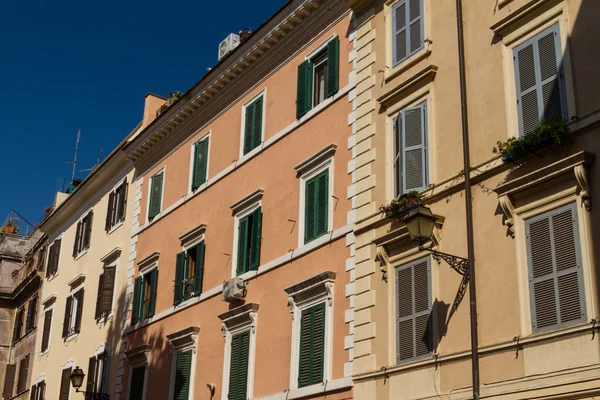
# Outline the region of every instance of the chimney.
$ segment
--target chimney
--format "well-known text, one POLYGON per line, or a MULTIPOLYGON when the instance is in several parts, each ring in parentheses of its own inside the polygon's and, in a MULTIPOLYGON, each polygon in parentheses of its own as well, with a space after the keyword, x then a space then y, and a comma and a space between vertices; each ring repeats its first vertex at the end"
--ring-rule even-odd
POLYGON ((166 100, 165 98, 149 93, 145 97, 145 101, 143 117, 141 129, 145 128, 147 126, 153 122, 156 118, 158 109, 165 104, 166 100))

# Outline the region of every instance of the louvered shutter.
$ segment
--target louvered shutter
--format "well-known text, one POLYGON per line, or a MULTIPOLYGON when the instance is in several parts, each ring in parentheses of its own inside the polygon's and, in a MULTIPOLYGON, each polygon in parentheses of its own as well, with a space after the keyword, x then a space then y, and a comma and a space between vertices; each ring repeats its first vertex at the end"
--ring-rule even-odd
POLYGON ((206 182, 208 152, 209 138, 203 140, 198 142, 194 146, 194 160, 192 190, 196 190, 199 187, 206 182))
POLYGON ((54 264, 57 251, 56 245, 56 241, 50 247, 48 253, 48 260, 46 268, 46 278, 48 278, 54 273, 53 268, 54 270, 54 264))
POLYGON ((197 297, 202 293, 202 289, 204 269, 205 249, 205 245, 203 240, 195 248, 196 253, 196 257, 194 279, 194 292, 197 297))
POLYGON ((45 312, 44 317, 44 322, 42 338, 42 345, 41 350, 42 352, 48 350, 50 332, 51 328, 52 316, 53 310, 49 310, 45 312))
POLYGON ((564 84, 562 66, 562 52, 560 44, 560 31, 558 23, 515 48, 513 52, 519 121, 519 132, 521 136, 533 132, 541 121, 558 121, 566 119, 566 104, 564 92, 564 84))
POLYGON ((62 372, 60 389, 60 393, 59 400, 69 400, 70 386, 70 377, 72 369, 73 368, 69 368, 67 369, 63 369, 62 372))
POLYGON ((406 21, 407 9, 406 1, 402 1, 393 7, 392 12, 393 39, 393 47, 392 51, 393 55, 393 64, 394 66, 407 57, 408 52, 407 43, 408 33, 406 21))
POLYGON ((431 322, 434 318, 430 316, 431 310, 431 295, 430 260, 428 258, 418 260, 396 270, 396 309, 397 336, 396 341, 397 362, 399 363, 425 356, 433 351, 433 333, 431 322))
POLYGON ((143 392, 145 376, 145 366, 133 368, 132 373, 130 392, 129 400, 143 400, 143 392))
POLYGON ((403 195, 414 190, 421 190, 427 187, 428 183, 427 174, 427 153, 426 138, 427 134, 426 129, 426 105, 423 103, 415 107, 409 108, 402 111, 402 143, 403 155, 402 159, 403 169, 403 195))
POLYGON ((296 118, 299 119, 307 113, 312 107, 312 81, 313 67, 310 60, 306 60, 298 66, 297 89, 296 112, 296 118))
POLYGON ((17 393, 23 393, 26 389, 29 366, 30 356, 28 353, 20 362, 18 378, 17 383, 17 393))
POLYGON ((238 225, 237 261, 236 274, 241 275, 247 271, 248 251, 249 222, 249 217, 245 217, 240 219, 238 225))
POLYGON ((393 67, 422 48, 424 39, 423 18, 423 4, 422 0, 404 0, 395 5, 392 10, 392 16, 393 38, 392 42, 393 46, 392 52, 393 58, 393 67))
POLYGON ((247 390, 248 363, 249 353, 249 332, 244 332, 232 337, 231 344, 230 370, 229 377, 229 381, 228 400, 247 400, 246 394, 247 390))
POLYGON ((38 390, 36 385, 32 385, 30 391, 30 400, 37 400, 37 390, 38 390))
POLYGON ((402 181, 403 183, 402 164, 402 118, 402 113, 399 113, 397 117, 393 121, 393 133, 394 159, 393 163, 394 171, 394 198, 396 199, 400 197, 402 193, 403 187, 402 181))
POLYGON ((63 328, 62 337, 64 338, 68 337, 68 336, 70 332, 70 326, 72 314, 72 308, 73 298, 74 297, 70 296, 66 298, 66 304, 64 317, 63 328))
POLYGON ((109 231, 113 225, 113 216, 115 212, 115 201, 116 193, 114 192, 110 192, 109 196, 107 213, 106 217, 105 226, 105 231, 109 231))
POLYGON ((179 352, 177 355, 176 375, 175 379, 174 396, 174 400, 188 400, 191 368, 192 354, 192 350, 187 350, 189 351, 179 352))
POLYGON ((95 319, 97 319, 101 318, 102 314, 102 298, 103 294, 104 282, 105 273, 101 273, 99 277, 98 290, 97 295, 97 299, 95 311, 95 319))
POLYGON ((254 104, 253 121, 252 138, 253 136, 252 143, 252 147, 253 149, 257 147, 261 144, 262 140, 262 133, 263 111, 263 97, 261 96, 256 100, 254 104))
POLYGON ((184 283, 185 276, 184 275, 185 264, 186 260, 186 256, 185 252, 181 252, 177 254, 176 259, 175 283, 174 288, 174 305, 178 305, 183 301, 184 283))
POLYGON ((96 369, 97 365, 95 357, 91 357, 89 360, 87 376, 86 391, 90 393, 95 393, 96 383, 96 379, 97 373, 96 369))
POLYGON ((112 309, 112 303, 114 292, 115 281, 116 267, 109 267, 104 270, 102 286, 101 303, 100 311, 104 314, 109 314, 112 309))
POLYGON ((17 342, 21 337, 21 334, 23 322, 23 315, 24 311, 22 307, 17 312, 15 319, 15 324, 13 330, 13 335, 12 339, 13 343, 17 342))
POLYGON ((42 382, 37 385, 37 400, 44 400, 45 398, 45 389, 46 385, 45 382, 42 382))
POLYGON ((337 93, 339 88, 339 37, 336 37, 327 43, 327 74, 328 72, 327 81, 327 97, 330 97, 337 93))
POLYGON ((4 384, 3 393, 4 399, 8 399, 12 397, 14 388, 15 377, 16 373, 16 364, 7 364, 4 384))
POLYGON ((133 300, 131 320, 132 325, 135 325, 139 321, 140 317, 140 313, 141 305, 140 306, 141 298, 141 292, 143 281, 143 277, 140 276, 135 279, 133 300))
POLYGON ((154 316, 155 312, 157 292, 158 271, 159 270, 155 269, 150 272, 150 294, 148 308, 147 317, 149 318, 154 316))
POLYGON ((84 290, 83 288, 73 295, 77 298, 77 305, 75 319, 75 332, 79 333, 81 329, 82 314, 83 308, 84 294, 84 290))
POLYGON ((253 126, 253 119, 255 106, 255 102, 246 107, 245 112, 244 140, 244 154, 246 154, 253 149, 252 142, 253 134, 252 136, 253 126))
POLYGON ((127 179, 126 177, 123 183, 118 190, 120 193, 119 201, 117 204, 117 215, 116 222, 124 221, 126 210, 127 203, 128 183, 127 179))
POLYGON ((44 266, 46 254, 46 245, 43 245, 39 250, 38 252, 36 266, 37 271, 42 271, 44 270, 44 266))
POLYGON ((84 239, 82 247, 82 250, 88 249, 90 246, 91 239, 92 233, 93 211, 90 211, 87 216, 86 219, 87 223, 85 225, 84 239))
POLYGON ((30 331, 32 328, 32 320, 33 322, 32 315, 31 315, 33 310, 32 303, 30 300, 27 310, 27 314, 26 318, 25 331, 26 333, 30 331))
POLYGON ((317 176, 317 196, 316 203, 317 207, 316 216, 316 236, 319 237, 328 232, 328 214, 329 192, 329 171, 326 170, 317 176))
POLYGON ((324 365, 325 318, 325 304, 323 303, 302 311, 301 319, 300 340, 300 353, 298 383, 299 388, 315 384, 322 383, 323 379, 324 365))
POLYGON ((163 172, 155 175, 151 178, 151 189, 149 209, 148 217, 150 220, 160 213, 161 209, 162 190, 163 182, 163 172))
POLYGON ((77 223, 76 231, 76 235, 74 243, 73 252, 73 257, 75 257, 78 255, 80 247, 80 242, 82 238, 82 220, 77 223))
POLYGON ((530 219, 526 223, 526 230, 529 268, 529 275, 533 329, 537 331, 585 320, 585 304, 583 288, 583 278, 581 268, 581 258, 576 209, 573 204, 530 219))
POLYGON ((316 210, 317 204, 316 200, 317 194, 317 178, 312 178, 311 180, 307 181, 305 191, 305 243, 308 243, 316 238, 316 210))
POLYGON ((250 264, 249 269, 254 270, 258 268, 260 259, 261 235, 262 215, 261 206, 252 213, 252 226, 250 250, 250 264))

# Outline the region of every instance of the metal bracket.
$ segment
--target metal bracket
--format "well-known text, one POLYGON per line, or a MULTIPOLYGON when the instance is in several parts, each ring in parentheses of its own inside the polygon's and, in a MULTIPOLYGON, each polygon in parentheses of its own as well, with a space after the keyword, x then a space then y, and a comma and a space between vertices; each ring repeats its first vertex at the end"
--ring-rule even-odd
POLYGON ((431 252, 434 259, 439 262, 441 258, 453 269, 458 273, 463 276, 469 276, 469 261, 468 259, 441 252, 428 248, 421 246, 420 245, 419 250, 431 252))

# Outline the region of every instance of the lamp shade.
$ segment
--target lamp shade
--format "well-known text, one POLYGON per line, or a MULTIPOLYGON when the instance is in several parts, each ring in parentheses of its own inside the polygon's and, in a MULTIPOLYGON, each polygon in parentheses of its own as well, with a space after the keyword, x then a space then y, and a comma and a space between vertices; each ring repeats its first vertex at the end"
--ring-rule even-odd
POLYGON ((431 210, 424 206, 417 206, 408 212, 408 213, 404 219, 407 229, 412 240, 421 243, 430 240, 435 225, 436 219, 431 210))
POLYGON ((72 385, 75 389, 79 389, 82 386, 85 375, 83 371, 77 366, 72 372, 70 376, 70 378, 72 385))

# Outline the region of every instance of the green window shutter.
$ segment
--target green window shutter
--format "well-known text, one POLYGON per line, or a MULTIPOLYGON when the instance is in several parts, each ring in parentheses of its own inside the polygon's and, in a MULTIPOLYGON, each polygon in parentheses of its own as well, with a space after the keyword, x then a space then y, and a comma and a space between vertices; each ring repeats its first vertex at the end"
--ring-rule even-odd
POLYGON ((405 194, 414 190, 422 190, 426 188, 428 184, 427 162, 427 153, 426 104, 423 103, 419 105, 405 109, 401 113, 402 147, 402 174, 403 172, 402 193, 405 194))
POLYGON ((179 304, 183 301, 184 283, 184 276, 186 260, 186 256, 185 252, 181 252, 177 254, 176 259, 175 286, 174 284, 174 304, 175 306, 179 304))
POLYGON ((255 148, 259 146, 262 142, 263 114, 263 95, 256 100, 254 104, 253 127, 253 134, 252 147, 255 148))
POLYGON ((307 181, 305 191, 305 244, 327 233, 329 229, 328 211, 329 195, 329 170, 326 170, 315 177, 307 181))
POLYGON ((140 304, 142 297, 141 298, 142 283, 143 277, 139 277, 135 279, 134 288, 134 292, 132 310, 131 322, 133 326, 138 322, 140 315, 140 304))
POLYGON ((249 218, 248 216, 239 220, 238 226, 237 261, 236 274, 240 275, 248 271, 248 253, 249 225, 249 218))
POLYGON ((311 180, 307 181, 305 191, 305 243, 308 243, 316 238, 316 234, 315 230, 316 226, 315 222, 316 216, 316 204, 317 182, 316 178, 312 178, 311 180))
POLYGON ((250 271, 258 268, 260 261, 261 234, 262 216, 261 207, 258 207, 252 214, 252 227, 250 247, 250 271))
POLYGON ((204 240, 195 247, 196 254, 195 275, 194 273, 195 278, 194 285, 194 295, 198 296, 202 293, 202 289, 204 269, 205 247, 204 240))
POLYGON ((161 209, 162 191, 163 181, 163 177, 164 173, 162 172, 155 175, 151 178, 151 188, 149 209, 148 214, 148 218, 152 219, 160 213, 161 209))
POLYGON ((313 67, 310 60, 306 60, 298 66, 296 111, 296 118, 299 119, 307 113, 312 107, 312 95, 313 67))
POLYGON ((238 334, 232 337, 231 344, 230 370, 229 377, 229 381, 228 400, 247 400, 247 387, 249 348, 249 331, 238 334))
POLYGON ((298 385, 299 388, 315 384, 322 383, 324 371, 324 353, 325 331, 325 304, 323 303, 302 311, 300 335, 300 353, 299 362, 298 385))
POLYGON ((244 152, 243 150, 244 155, 251 151, 253 149, 252 145, 253 131, 253 120, 255 104, 254 102, 246 107, 245 112, 244 140, 244 147, 243 145, 244 152))
POLYGON ((188 400, 189 393, 189 389, 191 374, 192 350, 177 353, 176 375, 175 379, 174 396, 174 400, 188 400))
POLYGON ((327 45, 327 67, 328 71, 327 82, 327 97, 330 97, 337 93, 339 89, 339 37, 336 37, 330 41, 327 45))
POLYGON ((132 373, 130 392, 130 400, 143 400, 143 392, 145 376, 145 366, 133 368, 132 373))
POLYGON ((151 317, 154 316, 155 312, 157 292, 158 271, 159 270, 155 269, 150 272, 150 293, 147 317, 151 317))
POLYGON ((207 163, 209 143, 209 138, 208 138, 196 143, 194 146, 194 165, 193 169, 192 190, 195 190, 205 183, 207 178, 207 163))

